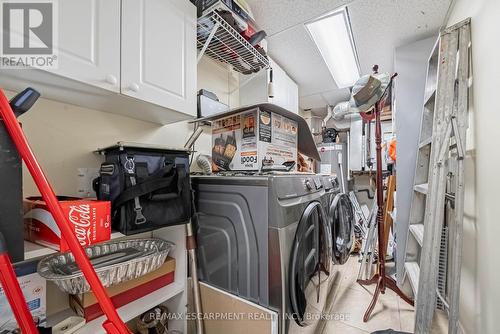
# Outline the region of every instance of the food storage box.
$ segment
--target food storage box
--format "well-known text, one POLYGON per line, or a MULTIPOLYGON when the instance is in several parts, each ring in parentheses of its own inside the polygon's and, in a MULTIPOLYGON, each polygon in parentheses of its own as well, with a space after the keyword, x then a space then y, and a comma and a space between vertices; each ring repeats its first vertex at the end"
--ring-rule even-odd
POLYGON ((298 126, 297 121, 261 107, 256 106, 240 112, 212 120, 212 158, 214 171, 257 171, 265 169, 276 169, 284 165, 292 166, 297 160, 298 126))

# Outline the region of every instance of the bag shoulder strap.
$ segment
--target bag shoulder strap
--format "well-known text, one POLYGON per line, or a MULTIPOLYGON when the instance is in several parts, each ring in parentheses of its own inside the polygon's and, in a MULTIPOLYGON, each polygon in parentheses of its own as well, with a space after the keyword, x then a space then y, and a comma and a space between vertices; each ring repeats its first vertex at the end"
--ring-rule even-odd
POLYGON ((153 192, 169 186, 172 182, 177 173, 177 167, 173 167, 173 165, 168 165, 159 172, 143 181, 138 183, 137 184, 126 189, 119 195, 113 203, 113 206, 116 208, 133 199, 153 192), (167 177, 163 175, 170 173, 171 170, 175 170, 173 174, 167 177))

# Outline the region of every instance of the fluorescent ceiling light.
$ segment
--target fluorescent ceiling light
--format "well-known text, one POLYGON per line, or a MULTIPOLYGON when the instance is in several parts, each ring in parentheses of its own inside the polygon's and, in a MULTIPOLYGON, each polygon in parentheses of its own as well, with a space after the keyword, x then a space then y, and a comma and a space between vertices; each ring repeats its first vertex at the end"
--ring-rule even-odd
POLYGON ((339 88, 351 87, 359 77, 359 69, 357 55, 354 44, 349 18, 346 6, 328 15, 306 24, 306 27, 315 43, 336 83, 339 88))

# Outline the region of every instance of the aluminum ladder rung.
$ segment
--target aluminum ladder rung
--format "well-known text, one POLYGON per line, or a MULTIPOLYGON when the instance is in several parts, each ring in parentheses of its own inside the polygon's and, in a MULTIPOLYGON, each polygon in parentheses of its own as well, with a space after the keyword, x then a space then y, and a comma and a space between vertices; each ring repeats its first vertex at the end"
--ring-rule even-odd
POLYGON ((415 296, 419 295, 418 294, 418 290, 419 282, 420 271, 419 264, 416 262, 406 262, 405 265, 405 271, 406 275, 409 280, 411 286, 415 296))
POLYGON ((409 228, 410 231, 420 246, 424 245, 423 244, 424 232, 424 225, 422 224, 411 224, 409 228))
POLYGON ((421 149, 428 145, 431 145, 432 143, 433 136, 432 138, 432 136, 428 136, 426 139, 422 140, 419 144, 419 149, 421 149))
POLYGON ((423 183, 425 184, 418 184, 414 186, 414 189, 415 191, 425 195, 428 193, 428 183, 423 183))

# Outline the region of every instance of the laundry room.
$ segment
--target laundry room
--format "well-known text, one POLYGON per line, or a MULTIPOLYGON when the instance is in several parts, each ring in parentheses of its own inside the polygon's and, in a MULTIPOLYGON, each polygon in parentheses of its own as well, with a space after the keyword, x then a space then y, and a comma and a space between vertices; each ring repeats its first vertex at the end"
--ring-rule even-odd
POLYGON ((230 334, 237 333, 288 334, 408 334, 500 333, 494 303, 500 296, 500 267, 496 236, 500 236, 496 167, 500 161, 494 137, 500 116, 493 104, 500 70, 498 45, 500 2, 495 0, 0 0, 0 181, 0 333, 108 334, 230 334))

